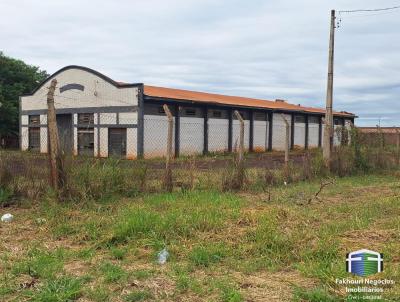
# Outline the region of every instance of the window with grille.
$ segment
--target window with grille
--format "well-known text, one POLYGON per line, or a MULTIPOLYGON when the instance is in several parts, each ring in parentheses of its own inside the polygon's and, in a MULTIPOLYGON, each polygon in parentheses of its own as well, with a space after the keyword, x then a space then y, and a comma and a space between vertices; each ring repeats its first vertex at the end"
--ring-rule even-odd
POLYGON ((29 144, 28 149, 32 151, 40 151, 40 128, 38 127, 30 127, 29 130, 29 144))
POLYGON ((218 110, 213 110, 212 115, 213 118, 222 118, 222 111, 218 110))
POLYGON ((309 116, 309 123, 312 124, 319 124, 319 117, 315 116, 309 116))
POLYGON ((83 114, 78 114, 78 124, 81 125, 94 125, 94 114, 92 113, 81 113, 83 114))
POLYGON ((40 125, 40 115, 29 115, 29 125, 40 125))
POLYGON ((296 115, 295 118, 295 123, 305 123, 305 116, 301 115, 296 115))
POLYGON ((185 115, 188 116, 196 116, 196 109, 192 109, 192 108, 190 109, 185 109, 185 115))
POLYGON ((261 121, 266 121, 267 116, 265 112, 255 112, 254 115, 254 120, 261 121))
POLYGON ((341 125, 341 120, 339 119, 334 119, 334 125, 341 125))

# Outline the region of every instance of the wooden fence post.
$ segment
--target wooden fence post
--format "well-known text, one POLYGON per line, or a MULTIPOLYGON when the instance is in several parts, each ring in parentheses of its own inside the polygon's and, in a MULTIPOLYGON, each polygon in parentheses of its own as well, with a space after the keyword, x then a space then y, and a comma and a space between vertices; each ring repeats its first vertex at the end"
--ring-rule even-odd
POLYGON ((173 189, 172 174, 171 164, 173 155, 173 116, 171 112, 166 104, 164 104, 163 107, 164 111, 167 116, 168 120, 168 125, 167 144, 166 165, 165 170, 164 183, 163 185, 166 191, 171 192, 172 192, 173 189))
POLYGON ((47 104, 48 108, 47 117, 48 135, 49 141, 49 156, 50 168, 51 184, 54 190, 58 191, 60 187, 61 183, 60 175, 63 173, 61 164, 59 151, 60 153, 58 130, 56 118, 56 114, 54 104, 54 94, 57 83, 57 79, 52 79, 47 96, 47 104))
POLYGON ((384 135, 380 126, 381 125, 376 125, 377 129, 378 136, 379 140, 379 146, 381 150, 383 150, 385 145, 384 139, 384 135))
POLYGON ((236 110, 235 109, 234 114, 239 121, 240 125, 239 140, 239 141, 238 160, 239 164, 242 164, 244 157, 244 121, 242 117, 238 111, 236 110))
POLYGON ((398 166, 400 163, 400 132, 398 127, 395 128, 397 134, 396 145, 397 155, 397 159, 396 161, 398 166))
POLYGON ((288 167, 289 159, 290 138, 290 125, 286 118, 284 114, 281 114, 281 116, 286 126, 286 130, 285 145, 285 169, 289 168, 288 167))

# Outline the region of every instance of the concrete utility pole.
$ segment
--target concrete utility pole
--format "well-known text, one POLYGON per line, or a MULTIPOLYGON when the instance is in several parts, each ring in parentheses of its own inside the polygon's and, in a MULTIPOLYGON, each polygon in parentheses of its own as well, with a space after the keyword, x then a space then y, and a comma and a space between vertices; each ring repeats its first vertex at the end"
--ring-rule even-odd
POLYGON ((327 87, 326 104, 325 127, 324 137, 323 152, 323 156, 325 164, 328 168, 330 167, 332 146, 333 146, 333 114, 332 110, 333 104, 333 84, 334 62, 334 50, 335 28, 335 10, 332 10, 331 13, 330 41, 329 48, 329 57, 328 78, 327 87))

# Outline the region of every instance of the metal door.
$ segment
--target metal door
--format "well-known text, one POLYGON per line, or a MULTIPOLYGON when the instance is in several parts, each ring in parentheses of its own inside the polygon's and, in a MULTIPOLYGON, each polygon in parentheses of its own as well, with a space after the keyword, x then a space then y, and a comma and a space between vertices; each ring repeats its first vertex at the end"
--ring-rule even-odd
POLYGON ((126 156, 126 128, 109 128, 108 142, 108 146, 109 156, 113 156, 120 157, 126 156))
POLYGON ((73 141, 72 120, 72 115, 70 114, 57 114, 56 118, 57 120, 57 124, 61 151, 65 154, 72 154, 73 141))

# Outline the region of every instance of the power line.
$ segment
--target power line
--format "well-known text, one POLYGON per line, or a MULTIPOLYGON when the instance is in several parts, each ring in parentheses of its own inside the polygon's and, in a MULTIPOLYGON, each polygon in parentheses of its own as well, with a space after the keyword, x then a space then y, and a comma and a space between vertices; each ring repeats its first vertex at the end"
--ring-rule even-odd
POLYGON ((394 13, 393 10, 395 10, 400 9, 400 6, 394 6, 392 7, 381 8, 373 9, 366 9, 346 10, 339 10, 338 12, 339 16, 339 20, 337 20, 336 24, 336 28, 340 28, 341 26, 343 14, 362 13, 370 13, 368 14, 363 14, 349 17, 347 16, 344 18, 366 17, 370 17, 371 16, 385 14, 394 13))
POLYGON ((340 13, 349 13, 366 12, 373 12, 386 11, 391 10, 400 9, 400 6, 395 6, 393 7, 382 8, 374 9, 365 9, 349 10, 345 10, 337 11, 340 13))
POLYGON ((340 12, 339 15, 341 19, 343 16, 347 21, 347 19, 362 18, 374 16, 378 16, 391 14, 398 13, 395 11, 385 11, 387 12, 373 13, 364 14, 352 15, 347 15, 344 17, 340 12))

